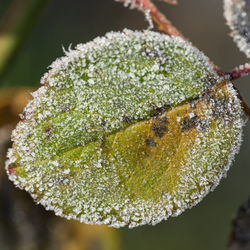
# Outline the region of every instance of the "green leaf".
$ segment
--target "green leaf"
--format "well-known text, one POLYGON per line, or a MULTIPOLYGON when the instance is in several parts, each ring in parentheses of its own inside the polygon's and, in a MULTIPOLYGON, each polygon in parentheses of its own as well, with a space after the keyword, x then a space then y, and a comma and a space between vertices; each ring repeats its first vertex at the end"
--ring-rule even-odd
POLYGON ((149 31, 139 32, 124 30, 124 32, 111 32, 86 44, 77 46, 76 50, 66 52, 66 56, 53 62, 49 72, 41 79, 44 86, 33 93, 34 99, 29 102, 22 115, 22 120, 12 134, 13 145, 8 154, 7 171, 11 180, 19 187, 28 191, 36 201, 63 217, 76 219, 89 224, 107 224, 114 227, 128 226, 133 227, 145 224, 155 224, 171 216, 176 216, 186 209, 196 204, 212 189, 216 186, 229 167, 240 145, 243 122, 240 102, 230 81, 219 78, 206 57, 190 44, 180 39, 149 31))

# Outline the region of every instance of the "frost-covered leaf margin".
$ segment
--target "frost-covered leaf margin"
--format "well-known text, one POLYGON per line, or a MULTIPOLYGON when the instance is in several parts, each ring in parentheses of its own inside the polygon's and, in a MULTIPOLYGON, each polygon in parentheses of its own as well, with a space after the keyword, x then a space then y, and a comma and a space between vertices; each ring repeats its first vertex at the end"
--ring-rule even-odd
POLYGON ((146 224, 155 224, 168 217, 177 215, 196 204, 217 185, 228 169, 239 148, 243 126, 241 105, 236 92, 228 81, 219 78, 206 57, 188 43, 180 39, 153 32, 133 32, 126 29, 123 33, 113 32, 84 45, 79 45, 76 50, 69 51, 66 56, 53 63, 49 72, 42 80, 44 86, 33 94, 34 98, 27 106, 17 127, 12 136, 14 143, 8 154, 9 160, 6 165, 10 179, 19 187, 30 192, 33 198, 50 210, 54 210, 57 215, 91 224, 107 224, 114 227, 128 226, 133 227, 146 224), (175 153, 162 157, 167 150, 175 153), (164 46, 168 48, 168 56, 164 55, 164 46), (170 180, 175 175, 174 184, 164 180, 170 180), (146 157, 136 158, 140 152, 146 157), (118 109, 116 104, 125 105, 118 109), (108 91, 104 90, 103 86, 108 86, 108 91), (172 133, 176 133, 176 138, 172 138, 172 133), (180 138, 178 146, 175 139, 180 138), (158 151, 157 145, 163 146, 158 151), (161 127, 156 123, 160 120, 161 127), (165 127, 166 119, 169 125, 165 127), (158 179, 159 172, 163 173, 158 179))

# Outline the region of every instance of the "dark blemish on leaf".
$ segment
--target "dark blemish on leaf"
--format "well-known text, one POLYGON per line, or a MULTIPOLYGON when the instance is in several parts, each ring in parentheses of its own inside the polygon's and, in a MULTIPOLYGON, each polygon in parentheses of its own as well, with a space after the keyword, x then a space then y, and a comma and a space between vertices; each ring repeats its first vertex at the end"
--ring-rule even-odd
POLYGON ((47 139, 51 139, 52 135, 53 128, 52 127, 49 127, 45 128, 45 134, 47 139))
POLYGON ((170 109, 172 107, 168 104, 164 104, 162 107, 158 107, 154 104, 152 104, 150 105, 153 110, 151 116, 152 117, 158 116, 161 115, 170 109))
POLYGON ((12 163, 8 165, 7 169, 9 174, 12 175, 16 175, 16 171, 15 167, 16 169, 16 164, 14 163, 12 163))
POLYGON ((152 124, 151 129, 154 133, 155 135, 156 136, 161 138, 164 134, 164 133, 168 131, 167 124, 167 118, 165 117, 161 117, 163 118, 157 118, 155 123, 152 124))
POLYGON ((146 139, 146 145, 151 147, 155 147, 157 144, 151 136, 150 138, 146 139))
POLYGON ((167 124, 167 118, 165 115, 164 117, 160 117, 156 118, 157 122, 163 124, 167 124))
POLYGON ((156 136, 161 138, 167 130, 168 130, 166 126, 160 126, 156 123, 152 124, 151 130, 154 131, 155 135, 156 136))
POLYGON ((196 127, 198 125, 199 119, 197 116, 198 115, 194 115, 192 118, 188 117, 186 117, 182 120, 180 125, 181 129, 182 133, 183 132, 192 128, 196 127))

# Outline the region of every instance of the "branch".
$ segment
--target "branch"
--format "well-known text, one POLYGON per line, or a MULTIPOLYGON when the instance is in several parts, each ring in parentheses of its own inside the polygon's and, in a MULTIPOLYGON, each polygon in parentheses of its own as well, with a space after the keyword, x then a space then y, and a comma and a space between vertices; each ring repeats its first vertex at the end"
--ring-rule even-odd
MULTIPOLYGON (((158 28, 166 33, 166 34, 180 37, 184 39, 185 40, 187 40, 172 24, 158 9, 151 1, 152 0, 115 0, 120 2, 124 2, 125 6, 131 5, 131 8, 135 8, 141 11, 145 12, 149 11, 149 13, 152 18, 158 26, 158 28)), ((177 4, 177 1, 173 0, 161 0, 163 1, 172 4, 177 4)))
POLYGON ((250 74, 250 64, 248 63, 245 64, 239 66, 235 68, 230 72, 225 73, 228 74, 230 76, 230 80, 234 80, 250 74))
POLYGON ((165 2, 173 5, 177 5, 178 4, 177 0, 157 0, 160 1, 165 2))
POLYGON ((11 59, 12 59, 16 52, 19 47, 22 43, 33 26, 39 14, 43 8, 47 0, 14 0, 0 22, 0 78, 7 68, 11 59))

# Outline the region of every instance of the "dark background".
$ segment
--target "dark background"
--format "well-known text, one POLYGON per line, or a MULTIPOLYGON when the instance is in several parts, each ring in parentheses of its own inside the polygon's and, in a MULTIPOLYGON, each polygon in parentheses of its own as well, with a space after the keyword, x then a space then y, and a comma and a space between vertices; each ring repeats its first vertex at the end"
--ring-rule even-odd
MULTIPOLYGON (((124 28, 137 29, 148 28, 143 13, 123 7, 123 5, 112 0, 50 0, 31 33, 0 83, 1 86, 39 86, 40 77, 47 71, 47 67, 58 57, 63 55, 62 47, 68 48, 72 43, 72 48, 79 43, 84 43, 98 36, 102 36, 107 32, 112 30, 117 31, 124 28)), ((240 152, 236 157, 235 161, 228 174, 227 179, 223 179, 215 191, 207 196, 202 202, 192 209, 185 212, 177 218, 172 218, 155 226, 144 226, 133 229, 122 229, 124 250, 153 249, 184 250, 221 250, 226 248, 230 233, 232 219, 240 204, 244 202, 250 194, 250 126, 248 122, 244 130, 244 139, 240 152)), ((223 0, 179 0, 179 6, 173 6, 160 2, 156 3, 162 11, 185 36, 189 38, 192 43, 201 50, 217 65, 225 71, 229 71, 237 65, 245 63, 248 59, 238 49, 229 36, 229 29, 226 25, 223 15, 223 0)), ((250 106, 250 77, 246 77, 235 82, 236 86, 240 91, 246 101, 250 106)), ((0 18, 5 12, 11 1, 7 0, 0 0, 0 18)))

